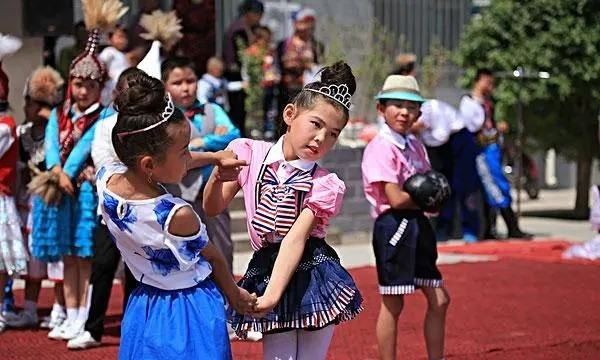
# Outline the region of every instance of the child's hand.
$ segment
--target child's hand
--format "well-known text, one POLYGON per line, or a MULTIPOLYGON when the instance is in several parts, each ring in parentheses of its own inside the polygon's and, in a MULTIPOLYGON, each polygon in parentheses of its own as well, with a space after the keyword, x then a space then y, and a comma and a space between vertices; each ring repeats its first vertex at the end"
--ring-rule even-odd
POLYGON ((203 148, 204 146, 204 142, 202 138, 198 137, 199 138, 195 138, 190 141, 190 146, 193 148, 203 148))
POLYGON ((58 185, 61 191, 69 195, 73 196, 74 194, 74 188, 71 180, 65 172, 56 167, 51 171, 58 173, 59 176, 59 180, 58 185))
POLYGON ((229 131, 227 127, 225 126, 217 126, 214 131, 214 134, 219 136, 224 135, 226 135, 229 131))
POLYGON ((252 312, 256 305, 257 298, 256 294, 251 294, 246 290, 238 286, 238 291, 239 293, 237 299, 231 302, 231 306, 235 309, 236 312, 243 314, 247 314, 252 312))
POLYGON ((257 318, 261 318, 266 316, 277 304, 277 302, 271 298, 266 296, 262 296, 257 299, 256 304, 254 308, 254 311, 250 314, 254 317, 257 318))
POLYGON ((236 181, 239 174, 243 166, 247 165, 246 161, 237 159, 237 155, 231 151, 225 150, 217 153, 217 158, 215 176, 216 179, 221 182, 236 181))

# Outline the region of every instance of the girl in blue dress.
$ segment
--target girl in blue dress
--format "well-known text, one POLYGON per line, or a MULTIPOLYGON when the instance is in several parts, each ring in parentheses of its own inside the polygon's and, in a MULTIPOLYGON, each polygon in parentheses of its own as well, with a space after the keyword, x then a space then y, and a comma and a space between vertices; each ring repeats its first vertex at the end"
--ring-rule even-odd
POLYGON ((35 258, 47 262, 54 262, 62 259, 64 263, 64 288, 67 318, 61 326, 56 327, 48 334, 49 338, 57 340, 70 340, 82 332, 87 316, 87 293, 91 271, 91 257, 93 253, 93 238, 97 217, 96 213, 97 201, 94 185, 94 170, 90 152, 96 124, 102 118, 111 114, 112 110, 101 106, 100 96, 107 71, 95 54, 99 37, 99 29, 90 30, 86 49, 71 64, 65 98, 63 104, 53 109, 47 123, 44 140, 46 169, 55 174, 60 191, 55 198, 37 196, 33 199, 32 254, 35 258))
POLYGON ((224 175, 224 180, 235 179, 245 161, 236 160, 232 152, 196 153, 192 156, 189 151, 191 126, 180 110, 175 108, 170 95, 159 80, 143 75, 117 97, 114 105, 120 114, 112 133, 112 144, 121 163, 103 166, 97 173, 97 184, 102 216, 124 260, 139 284, 129 298, 121 329, 120 359, 230 359, 231 353, 227 329, 223 293, 231 307, 243 313, 251 312, 257 298, 235 285, 223 257, 209 241, 205 227, 189 203, 168 193, 160 183, 175 184, 181 182, 188 169, 212 164, 217 166, 224 175))

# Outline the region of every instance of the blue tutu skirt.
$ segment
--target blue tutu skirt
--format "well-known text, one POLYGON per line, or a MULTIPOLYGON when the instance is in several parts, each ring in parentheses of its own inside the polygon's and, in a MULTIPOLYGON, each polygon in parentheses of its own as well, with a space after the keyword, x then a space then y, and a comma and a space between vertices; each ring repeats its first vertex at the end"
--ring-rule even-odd
POLYGON ((84 182, 75 196, 64 195, 58 205, 48 205, 39 197, 33 198, 32 218, 32 255, 42 261, 53 262, 60 260, 64 255, 72 255, 82 257, 91 257, 93 253, 93 238, 97 220, 97 196, 93 185, 88 182, 84 182))
MULTIPOLYGON (((263 318, 257 319, 247 315, 239 314, 230 308, 230 316, 233 329, 239 337, 244 338, 249 330, 267 334, 288 331, 297 329, 314 330, 352 319, 362 311, 362 297, 350 274, 341 265, 337 253, 323 239, 315 238, 309 238, 299 265, 277 306, 263 318)), ((255 252, 244 277, 239 281, 238 285, 250 292, 262 296, 266 290, 281 244, 272 244, 255 252)))
POLYGON ((231 359, 231 352, 226 323, 225 307, 223 298, 212 280, 207 279, 192 288, 176 290, 163 290, 144 284, 139 284, 129 297, 121 328, 121 340, 118 359, 168 360, 195 359, 231 359))

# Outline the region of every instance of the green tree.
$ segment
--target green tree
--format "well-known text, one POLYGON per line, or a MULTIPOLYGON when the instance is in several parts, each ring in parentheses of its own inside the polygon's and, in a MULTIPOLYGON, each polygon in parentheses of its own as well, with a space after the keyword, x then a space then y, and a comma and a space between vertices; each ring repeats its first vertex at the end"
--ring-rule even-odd
POLYGON ((478 67, 486 67, 496 71, 512 71, 518 66, 523 66, 525 70, 548 71, 551 79, 523 81, 521 88, 516 80, 500 80, 495 94, 499 114, 513 120, 519 91, 524 105, 525 132, 544 148, 554 148, 563 155, 577 162, 577 193, 574 211, 581 216, 587 212, 592 162, 599 156, 598 131, 598 118, 600 103, 600 2, 592 0, 534 0, 528 1, 506 0, 494 0, 481 18, 471 22, 466 28, 457 51, 456 62, 466 70, 463 82, 470 83, 478 67))

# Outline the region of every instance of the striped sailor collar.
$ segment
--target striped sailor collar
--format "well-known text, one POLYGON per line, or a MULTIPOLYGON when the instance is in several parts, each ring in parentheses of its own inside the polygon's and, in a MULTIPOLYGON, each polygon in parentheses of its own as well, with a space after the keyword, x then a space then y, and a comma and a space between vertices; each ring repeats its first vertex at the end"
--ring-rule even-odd
POLYGON ((270 150, 264 161, 264 164, 269 165, 278 162, 282 162, 302 171, 310 171, 315 167, 316 162, 307 160, 299 159, 290 161, 286 161, 284 157, 283 148, 284 135, 276 142, 270 150))

